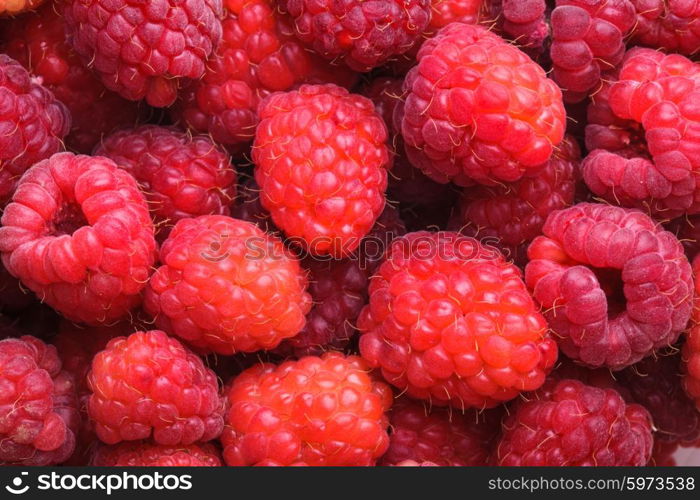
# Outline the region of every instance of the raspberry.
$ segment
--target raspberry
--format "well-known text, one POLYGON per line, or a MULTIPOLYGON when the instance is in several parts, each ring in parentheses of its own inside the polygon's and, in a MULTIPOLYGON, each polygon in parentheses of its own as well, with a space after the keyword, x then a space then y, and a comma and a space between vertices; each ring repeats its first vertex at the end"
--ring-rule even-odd
POLYGON ((632 41, 644 45, 669 52, 676 52, 690 56, 696 53, 700 44, 700 31, 698 24, 700 17, 700 3, 696 0, 630 0, 636 9, 636 26, 632 33, 632 41))
POLYGON ((515 182, 527 171, 546 162, 563 137, 565 125, 565 113, 559 87, 545 76, 544 70, 518 49, 481 27, 454 23, 442 29, 436 37, 427 41, 418 54, 418 66, 410 71, 404 84, 406 99, 397 109, 395 117, 407 146, 410 161, 435 180, 444 183, 450 180, 462 185, 469 185, 474 181, 481 183, 515 182))
POLYGON ((391 390, 384 384, 373 380, 368 373, 369 367, 359 357, 330 352, 320 357, 309 356, 296 361, 288 361, 278 366, 267 363, 251 367, 234 379, 228 391, 229 410, 226 419, 226 426, 221 438, 224 459, 229 466, 254 465, 363 466, 373 465, 386 451, 389 441, 387 433, 388 420, 385 414, 392 402, 391 390))
POLYGON ((33 81, 27 71, 18 63, 4 54, 0 54, 0 99, 2 106, 0 125, 0 206, 9 200, 20 177, 28 168, 62 149, 62 139, 69 132, 71 122, 69 113, 64 105, 55 99, 54 95, 43 86, 33 81))
POLYGON ((684 375, 683 382, 684 388, 688 396, 693 399, 697 408, 700 412, 700 257, 696 256, 692 263, 692 268, 694 279, 694 289, 695 294, 690 327, 686 334, 686 341, 683 347, 682 356, 682 370, 684 375))
POLYGON ((304 259, 303 265, 309 272, 309 291, 314 305, 306 316, 306 324, 299 334, 285 341, 276 351, 283 355, 293 355, 298 358, 307 355, 317 355, 328 349, 344 350, 356 332, 356 320, 368 297, 367 292, 370 278, 379 265, 388 246, 395 237, 405 234, 405 228, 396 210, 387 204, 385 209, 370 233, 361 243, 355 255, 347 259, 337 260, 320 260, 310 256, 304 259))
POLYGON ((692 215, 671 220, 665 225, 666 229, 676 235, 678 239, 683 245, 688 259, 692 262, 693 258, 700 252, 700 215, 692 215))
POLYGON ((201 359, 185 348, 177 340, 158 330, 151 330, 112 339, 104 350, 94 356, 88 378, 89 387, 92 392, 88 401, 88 412, 100 440, 108 444, 152 438, 157 444, 168 445, 190 444, 199 441, 207 441, 218 437, 223 427, 223 405, 215 374, 203 364, 201 359))
POLYGON ((222 31, 220 18, 223 14, 222 0, 152 0, 145 3, 140 0, 67 0, 65 6, 66 29, 70 43, 86 64, 95 69, 105 87, 130 100, 146 99, 149 105, 157 107, 168 107, 175 101, 179 88, 190 80, 199 78, 204 74, 206 61, 221 38, 222 31))
POLYGON ((548 335, 546 322, 535 306, 522 281, 520 271, 495 251, 483 246, 473 239, 449 232, 415 232, 395 240, 386 258, 371 281, 369 303, 360 314, 358 326, 361 333, 360 352, 373 368, 379 368, 385 379, 414 398, 429 400, 436 405, 449 404, 459 409, 492 407, 516 397, 520 392, 538 389, 555 362, 557 355, 556 343, 548 335))
POLYGON ((475 411, 470 411, 465 415, 452 413, 445 409, 437 408, 427 410, 423 404, 406 398, 401 398, 394 403, 390 412, 390 444, 387 453, 382 457, 381 465, 400 465, 406 461, 412 461, 416 464, 429 462, 437 466, 487 466, 492 444, 500 428, 500 412, 479 414, 475 411))
POLYGON ((94 324, 106 324, 123 317, 141 302, 140 293, 148 279, 155 256, 155 240, 146 202, 133 177, 105 158, 59 153, 37 164, 24 175, 10 203, 2 215, 0 233, 0 249, 5 267, 42 300, 72 321, 94 324))
POLYGON ((503 37, 514 41, 527 53, 535 58, 543 52, 549 37, 549 27, 545 19, 545 14, 547 7, 545 0, 485 0, 481 15, 481 23, 493 26, 503 37))
POLYGON ((139 106, 106 89, 96 76, 86 67, 65 40, 64 18, 56 9, 60 6, 49 3, 36 12, 16 18, 8 26, 5 37, 7 41, 3 49, 7 54, 14 58, 41 81, 69 110, 72 118, 72 127, 65 139, 67 147, 82 153, 90 153, 101 138, 116 128, 131 125, 136 122, 145 114, 139 106))
POLYGON ((96 150, 95 154, 107 157, 134 176, 145 193, 153 214, 156 226, 167 226, 159 236, 164 236, 179 219, 203 215, 230 215, 229 206, 235 196, 236 174, 231 165, 228 154, 216 145, 206 136, 193 136, 171 128, 147 125, 138 128, 119 131, 105 139, 96 150))
POLYGON ((0 462, 4 465, 42 466, 62 463, 72 454, 75 443, 74 433, 79 421, 74 383, 70 375, 61 369, 61 362, 54 347, 45 344, 35 337, 25 336, 0 340, 0 435, 0 462))
POLYGON ((116 445, 107 446, 103 445, 99 447, 92 458, 91 465, 96 466, 129 467, 218 467, 222 465, 219 453, 212 444, 191 444, 183 446, 168 446, 153 444, 146 442, 124 442, 116 445))
POLYGON ((311 300, 305 289, 307 280, 296 259, 277 237, 265 233, 251 223, 222 216, 212 215, 178 221, 161 249, 160 260, 163 264, 150 279, 145 296, 145 310, 154 317, 158 327, 180 337, 200 350, 230 355, 238 351, 249 352, 276 347, 283 339, 296 335, 304 326, 304 317, 311 307, 311 300))
POLYGON ((281 0, 280 5, 290 14, 294 21, 294 32, 299 39, 325 58, 331 60, 342 60, 355 71, 366 72, 385 63, 392 57, 406 52, 414 45, 428 25, 431 14, 430 0, 349 0, 341 2, 330 0, 281 0))
POLYGON ((558 382, 549 395, 541 395, 537 398, 521 401, 504 421, 502 436, 496 450, 497 464, 503 466, 642 466, 647 464, 652 452, 652 423, 649 413, 637 404, 626 404, 617 391, 589 386, 575 380, 563 380, 558 382))
POLYGON ((279 229, 274 226, 269 213, 262 205, 260 198, 260 189, 254 178, 250 178, 239 184, 237 193, 236 204, 230 209, 234 218, 250 222, 256 225, 266 232, 273 233, 279 233, 279 229))
POLYGON ((649 49, 636 48, 628 52, 619 74, 619 79, 611 83, 597 114, 588 117, 595 120, 586 127, 587 147, 592 151, 582 164, 584 180, 593 193, 619 205, 641 208, 655 215, 667 218, 700 212, 700 162, 693 153, 699 140, 694 132, 696 120, 693 107, 700 94, 695 88, 700 79, 700 66, 677 54, 668 55, 649 49), (643 135, 646 141, 636 148, 633 134, 643 135))
POLYGON ((580 153, 578 146, 573 138, 566 138, 559 149, 544 166, 536 171, 526 173, 521 180, 513 184, 503 184, 495 186, 479 186, 465 189, 460 202, 459 213, 451 224, 465 234, 496 245, 505 255, 516 263, 523 265, 526 261, 527 244, 541 234, 546 217, 555 210, 567 207, 573 203, 580 153))
POLYGON ((395 464, 395 466, 410 467, 431 467, 440 466, 433 462, 427 461, 418 462, 413 460, 404 460, 395 464))
POLYGON ((31 10, 37 7, 42 4, 45 0, 0 0, 0 15, 5 15, 9 14, 12 15, 31 10))
POLYGON ((389 131, 390 136, 394 136, 399 132, 394 129, 393 117, 395 109, 403 97, 403 79, 390 77, 378 77, 370 81, 362 88, 360 94, 368 98, 374 103, 376 111, 383 120, 389 131))
POLYGON ((638 211, 598 204, 581 203, 572 207, 550 213, 543 227, 544 236, 537 237, 528 248, 529 261, 525 270, 526 281, 535 298, 546 311, 545 316, 558 339, 562 353, 593 367, 604 366, 618 370, 637 362, 659 348, 673 344, 685 327, 690 315, 692 291, 690 266, 680 244, 672 234, 659 228, 652 219, 638 211))
POLYGON ((601 84, 601 73, 613 68, 621 63, 625 52, 624 40, 635 25, 635 8, 630 0, 557 0, 556 7, 551 14, 552 39, 550 53, 553 68, 552 77, 562 87, 565 100, 572 102, 582 101, 601 84))
POLYGON ((700 415, 697 411, 693 402, 685 393, 682 387, 680 355, 672 355, 668 353, 662 353, 658 356, 645 359, 620 373, 620 380, 630 392, 634 401, 647 409, 651 415, 654 423, 656 440, 675 442, 692 442, 700 438, 700 415))
POLYGON ((384 207, 389 153, 386 128, 369 99, 348 93, 345 89, 330 85, 304 85, 299 90, 272 95, 262 103, 259 110, 261 122, 257 129, 252 153, 256 180, 262 191, 261 203, 270 213, 275 224, 299 245, 316 255, 346 256, 356 248, 372 226, 384 207))
POLYGON ((225 16, 222 22, 223 39, 208 62, 203 77, 182 91, 172 115, 182 121, 191 129, 208 134, 217 142, 228 145, 249 142, 253 139, 258 120, 257 108, 261 100, 275 91, 285 91, 301 83, 318 83, 333 82, 350 87, 356 79, 354 73, 342 67, 333 67, 319 56, 309 51, 294 37, 291 19, 279 13, 273 0, 224 0, 225 16))

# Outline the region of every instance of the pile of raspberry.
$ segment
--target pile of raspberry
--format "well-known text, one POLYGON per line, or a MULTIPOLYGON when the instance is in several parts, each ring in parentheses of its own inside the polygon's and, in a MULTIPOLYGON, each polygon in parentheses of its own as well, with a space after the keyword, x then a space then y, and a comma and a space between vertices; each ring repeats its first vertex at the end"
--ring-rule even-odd
POLYGON ((429 466, 637 466, 700 465, 700 396, 700 61, 700 2, 666 0, 0 0, 0 466, 429 466))

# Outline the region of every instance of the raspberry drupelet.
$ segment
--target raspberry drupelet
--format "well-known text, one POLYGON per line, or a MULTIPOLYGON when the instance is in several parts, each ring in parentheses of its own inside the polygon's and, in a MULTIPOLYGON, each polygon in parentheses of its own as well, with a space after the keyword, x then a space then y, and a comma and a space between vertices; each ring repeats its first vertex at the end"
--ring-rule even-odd
POLYGON ((295 35, 321 56, 332 61, 342 61, 355 71, 366 72, 409 50, 417 42, 428 25, 431 15, 431 0, 387 0, 377 1, 347 0, 340 2, 332 0, 281 0, 280 5, 293 18, 295 35))
POLYGON ((133 129, 121 130, 107 137, 95 150, 95 154, 110 158, 120 167, 132 174, 139 183, 147 198, 160 237, 166 236, 174 224, 180 219, 202 215, 229 215, 231 205, 236 193, 236 173, 232 167, 228 153, 211 141, 208 136, 187 134, 174 128, 146 125, 133 129))
POLYGON ((72 120, 72 126, 65 140, 67 148, 88 155, 102 138, 117 128, 131 126, 146 116, 146 107, 127 100, 107 89, 95 74, 85 65, 65 39, 65 19, 61 12, 61 3, 49 2, 37 11, 13 19, 6 31, 3 51, 18 61, 63 103, 69 110, 72 120))
POLYGON ((222 0, 190 0, 186 2, 174 0, 152 0, 145 2, 138 0, 66 0, 64 10, 68 40, 86 64, 96 71, 104 85, 129 100, 145 100, 153 107, 169 107, 176 99, 179 88, 204 74, 207 59, 221 39, 222 33, 221 19, 223 15, 222 0))
POLYGON ((141 292, 148 280, 156 253, 154 231, 146 201, 133 177, 106 158, 59 153, 37 164, 22 177, 12 200, 2 215, 0 231, 0 249, 5 267, 44 302, 70 320, 93 325, 111 323, 126 316, 141 303, 141 292))
POLYGON ((572 207, 556 211, 549 215, 543 227, 544 236, 537 237, 528 248, 529 262, 526 267, 525 276, 527 284, 542 307, 563 353, 592 367, 605 366, 617 371, 635 363, 658 349, 674 344, 686 326, 690 315, 693 285, 689 263, 678 240, 670 233, 665 231, 646 215, 638 211, 599 204, 581 203, 572 207))
POLYGON ((78 404, 74 382, 70 374, 63 370, 55 348, 34 337, 24 336, 0 340, 0 444, 0 465, 42 466, 58 464, 69 458, 75 446, 75 435, 79 423, 78 404))
POLYGON ((91 392, 88 402, 88 414, 94 423, 96 433, 101 441, 108 444, 152 438, 158 444, 171 446, 211 440, 218 437, 223 427, 223 401, 219 393, 217 378, 213 371, 205 367, 201 359, 187 349, 177 340, 158 330, 151 330, 113 339, 93 359, 88 381, 91 392))
POLYGON ((228 390, 228 411, 225 428, 221 438, 224 459, 229 466, 255 465, 356 466, 371 466, 386 452, 389 442, 387 433, 388 419, 385 413, 392 405, 392 393, 388 386, 372 379, 366 362, 356 356, 348 356, 335 352, 328 352, 320 357, 308 356, 296 361, 287 361, 278 366, 268 363, 255 365, 236 377, 228 390))
POLYGON ((384 208, 387 183, 387 168, 391 165, 387 143, 387 129, 370 100, 334 85, 303 85, 297 90, 271 95, 259 107, 261 122, 257 129, 252 155, 255 166, 255 178, 261 190, 261 204, 269 211, 276 226, 312 255, 348 256, 358 246, 384 208))
POLYGON ((527 400, 519 401, 503 424, 503 433, 495 452, 495 463, 501 466, 645 466, 650 459, 653 445, 651 416, 641 405, 627 404, 616 390, 592 387, 575 380, 554 381, 555 386, 544 394, 536 394, 527 400))
POLYGON ((306 314, 311 306, 311 299, 306 290, 307 278, 297 259, 276 236, 264 232, 252 223, 223 216, 210 215, 181 220, 175 226, 160 250, 161 265, 150 279, 146 292, 144 305, 147 312, 153 316, 158 327, 185 340, 189 344, 204 352, 215 352, 228 355, 241 351, 248 352, 273 349, 283 340, 294 336, 304 327, 306 314))
POLYGON ((700 1, 696 0, 630 0, 636 9, 636 25, 631 34, 631 41, 641 45, 663 50, 667 52, 674 52, 691 56, 696 54, 700 45, 700 1))
POLYGON ((62 140, 70 131, 71 119, 68 110, 50 91, 35 81, 19 63, 4 54, 0 54, 0 100, 2 104, 2 110, 0 114, 0 205, 4 205, 11 197, 17 183, 24 172, 34 164, 63 149, 62 140))
POLYGON ((385 380, 414 398, 428 400, 437 405, 450 405, 458 409, 493 407, 514 398, 522 392, 534 390, 541 386, 557 359, 556 343, 549 336, 546 322, 528 293, 517 267, 507 262, 497 250, 483 246, 476 240, 451 232, 414 232, 394 241, 386 258, 369 284, 370 299, 359 317, 360 352, 373 368, 379 369, 385 380))
POLYGON ((418 65, 409 72, 404 83, 405 99, 398 108, 394 118, 405 140, 410 161, 435 180, 443 183, 451 180, 459 184, 513 182, 522 177, 526 171, 544 164, 564 137, 565 113, 560 88, 546 77, 545 71, 520 50, 484 28, 460 23, 452 23, 441 30, 436 37, 425 42, 418 54, 418 65))

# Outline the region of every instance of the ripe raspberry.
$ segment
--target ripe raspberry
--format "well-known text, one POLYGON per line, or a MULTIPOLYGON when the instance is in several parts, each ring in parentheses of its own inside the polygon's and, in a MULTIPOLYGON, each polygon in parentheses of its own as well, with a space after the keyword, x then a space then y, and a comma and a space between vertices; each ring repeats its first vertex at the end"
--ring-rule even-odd
POLYGON ((94 466, 129 467, 218 467, 222 465, 219 453, 213 445, 205 443, 201 444, 195 443, 183 446, 168 446, 153 444, 146 442, 123 442, 116 445, 109 446, 103 445, 98 448, 93 457, 90 465, 94 466))
POLYGON ((454 23, 442 29, 438 35, 424 44, 418 55, 419 65, 410 71, 405 82, 406 100, 397 109, 395 116, 407 146, 410 161, 435 180, 444 183, 450 180, 462 185, 469 185, 474 181, 482 183, 513 182, 519 179, 525 172, 546 162, 563 138, 565 123, 565 113, 559 88, 553 81, 547 79, 544 70, 518 49, 482 27, 454 23))
POLYGON ((399 131, 394 129, 393 117, 395 109, 399 103, 403 98, 403 79, 391 77, 379 77, 371 80, 361 89, 360 94, 370 99, 374 104, 377 114, 383 119, 392 139, 399 131))
POLYGON ((647 358, 621 372, 619 377, 621 382, 630 392, 631 396, 635 402, 645 407, 652 416, 655 430, 655 439, 673 442, 691 442, 700 438, 700 416, 693 402, 685 393, 682 387, 681 366, 681 356, 668 353, 662 353, 658 356, 647 358))
POLYGON ((680 217, 672 220, 665 224, 665 228, 669 231, 673 233, 684 246, 686 255, 691 262, 700 251, 700 215, 695 215, 691 216, 680 217))
POLYGON ((389 441, 387 433, 388 420, 385 414, 392 402, 392 395, 388 386, 372 379, 368 373, 369 368, 361 358, 329 352, 320 357, 309 356, 297 361, 288 361, 278 366, 271 364, 257 364, 235 378, 228 392, 229 410, 226 419, 226 426, 221 438, 224 459, 229 466, 254 465, 363 466, 372 465, 387 449, 389 441))
POLYGON ((286 91, 301 83, 317 83, 334 82, 340 85, 351 86, 356 80, 355 74, 346 68, 332 66, 318 55, 309 51, 294 37, 291 19, 279 13, 273 0, 224 0, 225 16, 222 23, 224 37, 207 64, 203 77, 182 91, 172 115, 195 131, 209 134, 217 142, 228 145, 249 142, 253 139, 258 120, 257 108, 261 100, 276 91, 286 91))
POLYGON ((248 352, 276 347, 283 339, 296 335, 304 326, 304 317, 311 307, 311 300, 305 289, 307 280, 296 259, 277 237, 265 233, 253 224, 223 216, 214 215, 182 220, 178 222, 161 248, 160 260, 163 264, 150 279, 145 296, 145 310, 154 317, 158 327, 180 337, 202 351, 219 353, 229 355, 239 351, 248 352))
POLYGON ((393 238, 403 235, 406 231, 396 209, 387 205, 368 236, 363 239, 355 254, 347 259, 320 260, 312 256, 305 258, 302 265, 309 271, 309 291, 314 305, 306 316, 306 324, 299 334, 283 342, 276 351, 282 355, 300 357, 307 355, 317 355, 329 349, 342 350, 346 348, 356 331, 356 321, 362 308, 367 302, 368 296, 367 292, 370 278, 380 263, 393 238))
POLYGON ((30 10, 34 9, 40 5, 45 1, 43 0, 0 0, 0 15, 12 15, 24 12, 30 10))
POLYGON ((416 231, 394 241, 385 261, 371 280, 369 305, 364 308, 358 320, 358 327, 361 332, 360 352, 373 368, 380 368, 385 379, 414 398, 425 399, 439 405, 449 404, 459 409, 492 407, 514 398, 521 392, 538 389, 555 362, 557 355, 556 343, 548 336, 547 325, 528 294, 518 269, 505 261, 499 253, 457 233, 446 232, 432 233, 416 231))
POLYGON ((537 237, 528 249, 529 262, 525 271, 526 283, 544 310, 550 326, 559 339, 559 346, 565 355, 594 367, 606 366, 616 371, 637 362, 661 347, 672 345, 686 326, 691 311, 692 281, 690 267, 681 245, 673 235, 659 228, 652 219, 638 211, 598 204, 581 203, 572 207, 556 211, 549 215, 543 228, 544 236, 537 237))
POLYGON ((366 72, 387 62, 391 57, 402 54, 410 49, 419 39, 429 22, 431 14, 430 0, 390 0, 374 1, 352 0, 340 2, 331 0, 281 0, 279 5, 290 14, 294 21, 294 32, 298 38, 326 59, 343 61, 355 71, 366 72))
POLYGON ((223 405, 215 374, 203 364, 200 358, 182 346, 180 342, 161 331, 154 330, 145 332, 137 332, 127 337, 118 337, 110 341, 104 350, 95 355, 88 377, 89 388, 92 392, 88 401, 88 412, 100 440, 108 444, 152 438, 157 444, 168 445, 189 444, 199 441, 207 441, 218 437, 223 427, 223 405))
POLYGON ((168 107, 175 101, 179 88, 191 79, 198 79, 204 74, 206 61, 221 38, 222 0, 152 0, 145 3, 140 0, 67 0, 64 11, 68 38, 74 49, 90 67, 96 71, 104 85, 129 100, 145 99, 151 105, 157 107, 168 107))
POLYGON ((72 127, 65 139, 67 147, 82 153, 89 153, 102 137, 119 127, 134 125, 145 113, 137 104, 126 100, 115 93, 108 91, 95 75, 87 68, 65 40, 64 18, 58 11, 59 6, 49 3, 37 11, 14 19, 7 28, 3 51, 18 61, 31 73, 41 79, 44 86, 53 92, 57 99, 67 106, 72 118, 72 127))
POLYGON ((700 412, 700 257, 696 256, 692 263, 692 268, 694 279, 694 286, 693 290, 695 293, 690 327, 686 334, 686 341, 683 347, 682 356, 683 385, 686 392, 689 397, 694 400, 696 406, 700 412))
POLYGON ((262 206, 260 199, 260 189, 254 178, 250 178, 239 184, 237 193, 236 204, 231 208, 232 216, 237 219, 243 220, 255 224, 264 231, 270 233, 279 233, 279 229, 274 224, 271 219, 269 212, 262 206))
POLYGON ((54 95, 44 87, 32 80, 28 72, 18 63, 4 54, 0 54, 0 100, 2 107, 0 122, 0 206, 10 199, 20 177, 28 168, 62 149, 62 139, 69 132, 71 122, 69 113, 64 105, 55 99, 54 95))
POLYGON ((534 59, 538 57, 544 50, 549 38, 549 27, 545 19, 547 9, 546 0, 485 0, 480 17, 481 24, 488 25, 505 38, 513 41, 534 59))
POLYGON ((421 403, 405 398, 400 398, 394 404, 390 412, 390 444, 388 450, 381 460, 381 465, 400 465, 409 459, 416 464, 428 462, 438 466, 487 466, 493 442, 500 430, 500 411, 485 413, 471 411, 464 415, 439 408, 428 409, 421 403))
POLYGON ((395 466, 408 467, 435 467, 440 465, 433 462, 427 461, 418 462, 413 460, 404 460, 400 462, 395 464, 395 466))
POLYGON ((60 153, 36 165, 23 176, 11 202, 2 215, 0 233, 0 249, 5 267, 42 300, 70 320, 90 324, 106 324, 123 317, 141 302, 140 293, 148 279, 155 256, 155 240, 146 202, 133 177, 105 158, 60 153))
POLYGON ((259 108, 261 122, 257 129, 252 155, 256 166, 255 177, 262 190, 261 203, 270 213, 276 225, 297 243, 315 255, 345 256, 354 250, 369 231, 384 207, 389 159, 386 128, 370 100, 330 85, 304 85, 298 90, 269 96, 259 108))
POLYGON ((105 139, 96 150, 95 154, 107 157, 134 176, 145 193, 153 214, 155 226, 166 226, 158 236, 166 236, 172 226, 180 219, 202 215, 230 215, 229 206, 234 198, 236 189, 236 174, 231 165, 229 155, 206 136, 193 136, 171 128, 148 125, 137 128, 119 131, 105 139))
POLYGON ((0 340, 0 406, 0 463, 4 465, 42 466, 62 463, 72 454, 75 443, 74 433, 79 421, 75 388, 72 377, 61 368, 61 362, 54 347, 45 344, 35 337, 25 336, 0 340))
POLYGON ((677 54, 668 55, 649 49, 636 48, 629 51, 619 73, 619 79, 612 83, 596 113, 588 116, 594 121, 588 125, 586 133, 588 149, 592 151, 582 164, 584 179, 593 193, 617 204, 640 208, 666 219, 700 212, 700 161, 694 152, 699 139, 694 132, 697 120, 692 109, 700 94, 695 88, 700 80, 700 66, 677 54), (640 145, 636 145, 635 136, 646 138, 640 145))
POLYGON ((633 42, 668 52, 675 52, 687 55, 694 55, 700 45, 700 28, 697 24, 700 20, 700 3, 696 0, 630 0, 636 9, 636 25, 631 34, 633 42))
POLYGON ((626 404, 617 391, 589 386, 575 380, 564 380, 558 382, 549 395, 541 395, 537 398, 521 401, 504 421, 503 433, 496 451, 497 464, 503 466, 641 466, 646 465, 651 455, 653 442, 651 417, 643 407, 635 404, 626 404))
POLYGON ((548 215, 555 210, 565 208, 573 203, 581 151, 573 138, 566 138, 559 149, 542 168, 525 174, 521 180, 513 184, 503 184, 495 186, 479 186, 465 189, 460 202, 459 212, 452 222, 452 227, 466 235, 476 237, 486 243, 494 244, 503 251, 504 255, 520 265, 525 265, 527 245, 537 236, 542 235, 542 227, 548 215))
POLYGON ((600 85, 602 73, 613 68, 622 62, 625 51, 625 38, 635 25, 635 8, 630 0, 558 0, 551 14, 552 38, 550 53, 553 68, 552 77, 562 87, 565 100, 572 102, 578 102, 583 100, 600 85))

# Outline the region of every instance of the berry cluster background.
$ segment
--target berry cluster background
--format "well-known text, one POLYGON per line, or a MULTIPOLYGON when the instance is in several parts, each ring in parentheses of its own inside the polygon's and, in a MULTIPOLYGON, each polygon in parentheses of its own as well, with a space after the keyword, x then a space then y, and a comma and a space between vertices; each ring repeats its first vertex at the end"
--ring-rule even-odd
POLYGON ((0 2, 0 464, 141 466, 306 465, 361 466, 675 465, 678 456, 700 447, 700 305, 700 163, 700 0, 6 0, 0 2))

